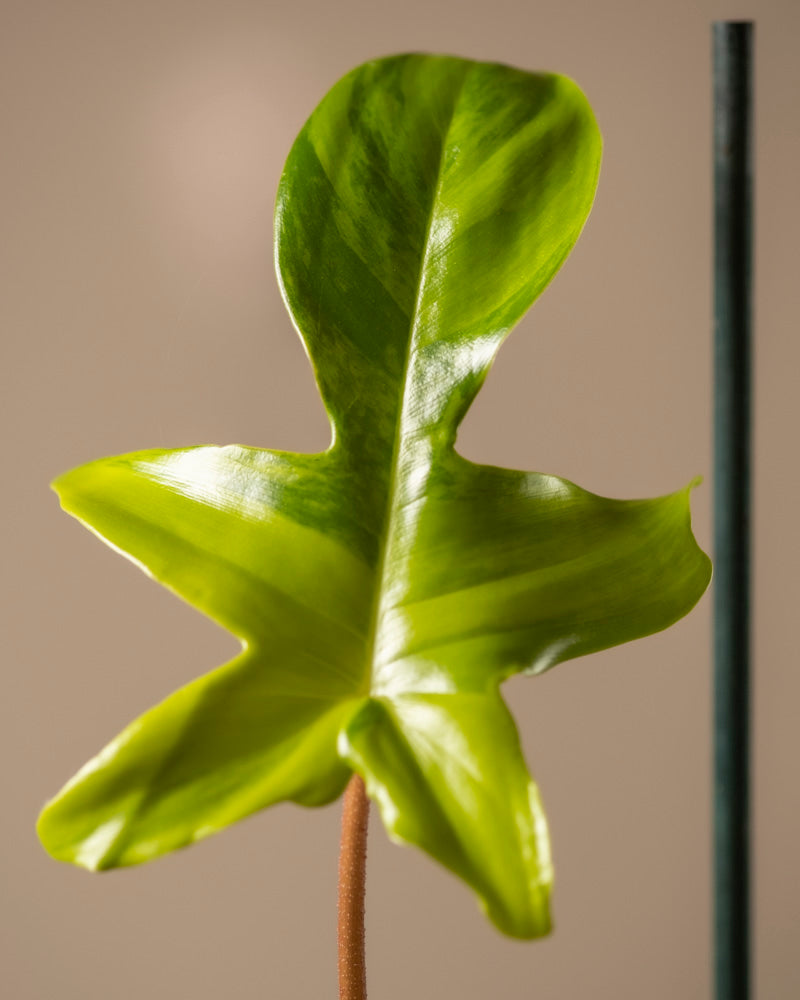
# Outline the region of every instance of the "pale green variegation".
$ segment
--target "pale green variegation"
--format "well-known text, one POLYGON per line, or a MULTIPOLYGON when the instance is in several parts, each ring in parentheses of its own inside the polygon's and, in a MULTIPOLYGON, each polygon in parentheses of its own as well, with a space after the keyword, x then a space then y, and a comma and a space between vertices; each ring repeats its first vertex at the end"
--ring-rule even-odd
POLYGON ((284 297, 311 357, 335 436, 330 450, 313 456, 231 446, 144 452, 90 463, 56 480, 63 506, 167 586, 242 639, 238 658, 180 690, 130 725, 44 809, 38 830, 54 856, 93 868, 135 864, 192 842, 276 801, 320 805, 339 796, 353 770, 362 775, 391 836, 422 848, 469 883, 500 930, 523 938, 549 930, 550 860, 545 818, 498 685, 515 671, 540 672, 559 662, 665 628, 691 609, 707 585, 711 568, 691 535, 687 489, 661 499, 627 502, 600 498, 556 477, 473 465, 453 450, 457 428, 508 331, 552 278, 580 232, 593 200, 600 159, 600 136, 579 88, 562 77, 443 57, 408 55, 367 63, 338 82, 303 128, 286 163, 276 211, 276 259, 284 297))

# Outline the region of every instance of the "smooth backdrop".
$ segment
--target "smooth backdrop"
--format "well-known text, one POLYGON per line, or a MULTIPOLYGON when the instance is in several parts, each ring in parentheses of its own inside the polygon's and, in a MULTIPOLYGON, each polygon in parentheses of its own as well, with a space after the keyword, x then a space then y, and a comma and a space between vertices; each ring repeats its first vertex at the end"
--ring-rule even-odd
MULTIPOLYGON (((685 0, 298 0, 277 5, 266 0, 0 0, 0 310, 2 314, 2 550, 0 992, 11 1000, 311 999, 335 997, 335 878, 339 809, 275 808, 184 852, 142 868, 96 876, 51 862, 37 844, 33 827, 40 804, 128 721, 182 683, 231 656, 235 641, 151 582, 60 512, 47 482, 60 471, 95 457, 147 447, 236 442, 302 451, 326 447, 328 432, 305 355, 282 307, 272 265, 272 205, 282 163, 297 130, 327 88, 353 64, 404 49, 446 52, 570 74, 589 94, 605 136, 605 160, 594 214, 565 268, 507 343, 459 438, 470 459, 558 473, 602 494, 633 498, 677 489, 699 472, 707 478, 692 500, 697 537, 710 542, 710 21, 723 16, 757 18, 757 237, 755 683, 755 981, 762 1000, 800 997, 797 843, 800 838, 797 714, 800 697, 795 631, 798 615, 798 308, 800 5, 791 0, 744 3, 685 0)), ((549 811, 557 870, 554 936, 537 944, 506 941, 482 918, 467 890, 421 855, 389 844, 377 820, 371 828, 368 910, 370 996, 376 1000, 584 1000, 697 1000, 710 996, 710 602, 707 597, 690 617, 667 633, 508 685, 530 763, 549 811)))

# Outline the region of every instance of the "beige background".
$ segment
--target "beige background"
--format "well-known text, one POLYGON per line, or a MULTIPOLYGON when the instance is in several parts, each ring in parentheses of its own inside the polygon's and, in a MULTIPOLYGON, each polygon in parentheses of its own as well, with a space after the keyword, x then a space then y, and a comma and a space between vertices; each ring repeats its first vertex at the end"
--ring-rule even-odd
MULTIPOLYGON (((339 811, 277 807, 199 846, 143 868, 98 877, 52 863, 39 848, 32 829, 40 803, 127 721, 180 684, 232 654, 234 641, 154 585, 60 513, 47 484, 54 474, 93 457, 145 447, 235 442, 298 450, 324 448, 327 428, 303 351, 282 308, 272 269, 271 214, 276 183, 291 140, 319 97, 345 70, 369 57, 412 49, 440 51, 565 72, 579 81, 593 101, 607 144, 595 213, 566 268, 506 345, 461 435, 461 448, 473 459, 564 474, 596 492, 626 497, 670 491, 700 472, 708 478, 693 500, 697 535, 708 546, 710 494, 710 312, 709 21, 748 14, 758 19, 757 520, 755 683, 757 996, 777 1000, 800 997, 797 843, 800 832, 796 721, 800 692, 794 632, 798 613, 797 308, 800 5, 790 0, 737 3, 511 0, 245 2, 2 0, 0 32, 3 482, 2 775, 4 796, 0 869, 0 993, 14 1000, 333 997, 335 878, 339 811)), ((557 867, 556 934, 530 945, 505 941, 486 923, 461 885, 419 854, 389 845, 377 822, 372 825, 368 905, 371 996, 378 1000, 704 998, 710 991, 710 732, 709 604, 707 597, 692 616, 668 633, 508 686, 529 757, 549 809, 557 867)))

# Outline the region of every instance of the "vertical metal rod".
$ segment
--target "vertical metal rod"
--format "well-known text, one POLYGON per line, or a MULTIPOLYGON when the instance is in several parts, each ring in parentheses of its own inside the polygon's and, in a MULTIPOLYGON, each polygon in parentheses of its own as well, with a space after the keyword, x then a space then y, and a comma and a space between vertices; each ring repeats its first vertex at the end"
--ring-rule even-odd
POLYGON ((750 641, 750 529, 751 401, 752 79, 752 22, 717 22, 713 24, 715 323, 714 354, 714 548, 715 560, 714 615, 714 831, 715 962, 716 1000, 748 1000, 750 987, 749 763, 750 641))

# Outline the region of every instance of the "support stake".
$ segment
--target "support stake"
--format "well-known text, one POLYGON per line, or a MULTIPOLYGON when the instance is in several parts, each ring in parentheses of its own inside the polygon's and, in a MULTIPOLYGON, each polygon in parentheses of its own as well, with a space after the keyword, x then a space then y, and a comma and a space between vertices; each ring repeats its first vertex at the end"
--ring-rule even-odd
POLYGON ((713 24, 715 323, 714 354, 714 689, 714 867, 716 1000, 748 1000, 750 983, 749 779, 750 623, 751 309, 752 179, 752 48, 753 26, 751 22, 717 22, 713 24))

